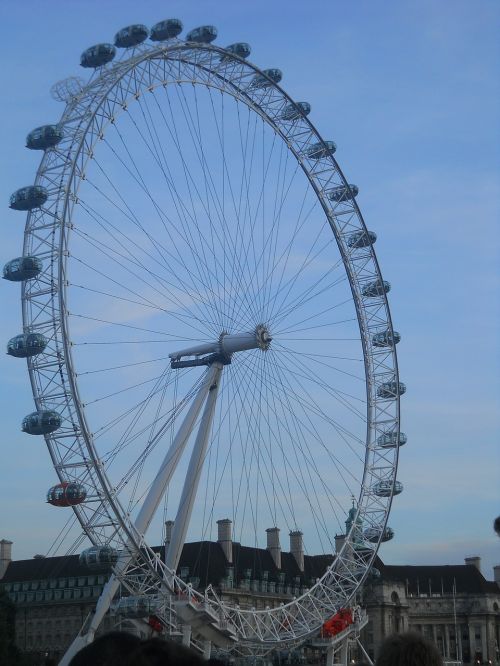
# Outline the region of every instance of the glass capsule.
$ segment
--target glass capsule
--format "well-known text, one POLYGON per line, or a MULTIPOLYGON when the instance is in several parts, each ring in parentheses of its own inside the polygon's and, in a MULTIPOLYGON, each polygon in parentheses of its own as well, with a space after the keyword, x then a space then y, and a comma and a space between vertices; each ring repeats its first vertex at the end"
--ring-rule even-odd
POLYGON ((86 497, 86 492, 84 486, 74 482, 63 482, 50 488, 47 494, 47 502, 54 506, 61 507, 68 507, 78 505, 85 501, 86 497))
POLYGON ((16 336, 10 339, 7 345, 7 354, 17 358, 25 358, 32 357, 44 351, 48 343, 47 337, 39 333, 24 333, 16 336))
POLYGON ((116 49, 112 44, 106 43, 102 43, 90 47, 81 54, 80 65, 85 68, 95 68, 100 67, 112 61, 116 54, 116 49))
POLYGON ((157 23, 151 28, 150 37, 150 41, 165 41, 176 37, 183 31, 183 23, 178 19, 167 19, 157 23))
POLYGON ((28 135, 26 139, 26 147, 33 150, 45 150, 55 146, 63 139, 63 130, 56 125, 43 125, 45 126, 38 127, 32 130, 28 135))
POLYGON ((3 278, 10 281, 18 282, 34 278, 40 273, 43 267, 42 261, 38 257, 32 256, 26 256, 13 259, 6 263, 3 269, 3 278))
POLYGON ((353 184, 349 184, 346 186, 344 185, 333 188, 327 193, 328 198, 333 201, 338 202, 343 202, 347 201, 352 200, 358 195, 359 191, 358 187, 353 184))
POLYGON ((205 43, 210 43, 216 39, 217 35, 217 30, 215 26, 206 25, 196 28, 190 31, 186 36, 186 42, 205 43))
POLYGON ((22 431, 28 434, 39 435, 49 434, 60 428, 62 422, 62 418, 57 412, 50 410, 44 410, 31 413, 24 418, 22 424, 22 431))
POLYGON ((15 210, 24 211, 29 211, 42 206, 48 200, 48 192, 46 188, 36 185, 22 187, 13 193, 10 198, 10 208, 15 210))

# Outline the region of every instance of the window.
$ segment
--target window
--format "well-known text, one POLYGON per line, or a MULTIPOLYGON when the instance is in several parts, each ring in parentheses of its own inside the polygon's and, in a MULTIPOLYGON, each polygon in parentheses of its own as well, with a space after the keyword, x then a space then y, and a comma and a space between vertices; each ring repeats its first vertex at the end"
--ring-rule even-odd
POLYGON ((427 638, 432 640, 433 636, 433 626, 430 624, 425 624, 427 625, 423 625, 423 635, 427 638))

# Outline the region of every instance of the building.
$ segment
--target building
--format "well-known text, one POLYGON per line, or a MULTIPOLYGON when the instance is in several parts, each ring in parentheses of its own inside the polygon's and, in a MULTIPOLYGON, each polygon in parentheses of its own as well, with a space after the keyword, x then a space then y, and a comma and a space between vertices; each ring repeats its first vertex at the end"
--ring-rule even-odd
MULTIPOLYGON (((495 568, 495 581, 487 581, 481 572, 479 558, 468 558, 464 565, 440 566, 386 566, 377 557, 376 568, 380 575, 369 579, 363 590, 361 602, 367 608, 370 619, 360 638, 372 659, 382 639, 394 631, 401 632, 409 629, 420 631, 437 644, 446 660, 475 661, 500 666, 499 647, 500 641, 500 566, 495 568)), ((290 532, 290 550, 282 551, 277 527, 267 529, 267 549, 247 547, 232 541, 230 520, 220 520, 218 524, 218 542, 203 541, 185 544, 177 573, 196 588, 204 589, 211 582, 219 595, 242 607, 264 608, 276 606, 302 594, 324 571, 333 559, 332 555, 307 556, 303 553, 301 532, 290 532)), ((94 606, 110 573, 110 569, 91 570, 81 565, 77 555, 16 561, 11 558, 11 542, 0 541, 0 583, 17 606, 16 640, 20 649, 38 659, 42 654, 58 658, 66 649, 94 606)), ((108 615, 101 629, 108 630, 124 619, 114 615, 108 615)), ((167 525, 167 545, 172 524, 167 525)), ((157 549, 164 558, 165 546, 157 549)))
POLYGON ((363 643, 372 658, 376 653, 376 648, 384 637, 391 633, 411 630, 420 632, 437 645, 446 661, 459 661, 466 663, 500 664, 500 566, 494 567, 494 581, 487 581, 480 570, 480 557, 465 558, 465 565, 411 566, 396 566, 384 565, 379 559, 376 565, 381 577, 371 581, 364 587, 363 604, 367 609, 370 620, 361 637, 363 643))

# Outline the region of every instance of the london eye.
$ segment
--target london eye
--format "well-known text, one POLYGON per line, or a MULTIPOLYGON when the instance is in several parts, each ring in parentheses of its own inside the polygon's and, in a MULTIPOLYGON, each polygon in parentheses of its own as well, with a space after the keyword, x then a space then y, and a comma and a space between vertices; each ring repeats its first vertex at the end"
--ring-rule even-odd
POLYGON ((22 422, 24 433, 45 438, 55 476, 46 501, 75 513, 88 544, 81 559, 90 566, 105 562, 114 568, 93 616, 79 635, 72 650, 90 641, 121 586, 130 599, 146 600, 169 633, 186 623, 193 627, 193 643, 207 641, 223 649, 256 652, 301 642, 316 632, 327 618, 349 604, 368 573, 380 543, 393 537, 387 521, 393 496, 403 491, 396 475, 399 446, 407 441, 400 429, 399 404, 406 387, 399 380, 396 351, 400 336, 393 328, 387 297, 391 284, 383 279, 375 253, 377 234, 366 226, 357 203, 358 187, 346 179, 337 161, 336 137, 323 138, 311 122, 312 103, 291 99, 282 85, 283 73, 276 67, 261 68, 249 61, 251 47, 243 41, 220 47, 215 26, 201 26, 182 36, 183 24, 178 19, 167 19, 150 28, 135 24, 118 31, 112 43, 92 45, 80 57, 89 80, 72 77, 53 86, 53 95, 65 105, 59 121, 30 131, 26 148, 43 153, 34 181, 12 193, 10 208, 27 213, 22 255, 6 263, 3 277, 22 286, 23 331, 8 342, 8 354, 26 359, 36 408, 22 422), (279 532, 289 533, 297 566, 304 572, 304 554, 330 554, 321 576, 302 581, 288 601, 254 609, 223 601, 213 588, 201 589, 177 571, 184 543, 211 540, 216 519, 237 543, 258 547, 265 537, 277 569, 281 560, 279 532), (335 534, 341 532, 354 498, 355 513, 341 550, 335 550, 335 534), (154 548, 168 518, 170 531, 164 559, 154 548))

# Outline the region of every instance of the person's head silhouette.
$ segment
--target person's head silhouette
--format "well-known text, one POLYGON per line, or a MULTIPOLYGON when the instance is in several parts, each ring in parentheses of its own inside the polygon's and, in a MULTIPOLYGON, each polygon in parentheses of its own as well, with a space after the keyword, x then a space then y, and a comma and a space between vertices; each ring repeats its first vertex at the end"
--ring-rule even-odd
POLYGON ((443 666, 443 660, 436 646, 432 643, 426 640, 421 634, 412 632, 398 634, 394 634, 385 639, 381 645, 379 651, 376 661, 376 666, 443 666))

